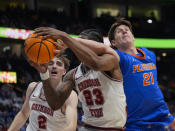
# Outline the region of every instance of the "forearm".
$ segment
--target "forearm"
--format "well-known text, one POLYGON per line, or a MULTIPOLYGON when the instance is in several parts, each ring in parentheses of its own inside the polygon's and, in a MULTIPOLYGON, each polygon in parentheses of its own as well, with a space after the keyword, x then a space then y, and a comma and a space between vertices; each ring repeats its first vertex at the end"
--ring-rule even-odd
POLYGON ((107 47, 107 46, 102 43, 101 43, 94 41, 80 38, 74 38, 76 41, 81 42, 79 43, 89 48, 95 52, 97 54, 101 54, 105 52, 107 47))
POLYGON ((61 101, 61 93, 58 92, 60 91, 56 91, 56 87, 52 87, 50 80, 51 79, 46 79, 48 80, 43 81, 43 87, 45 96, 50 107, 54 110, 60 109, 61 107, 61 106, 65 103, 61 101))
POLYGON ((110 47, 102 43, 97 42, 92 40, 90 40, 79 38, 73 38, 80 43, 80 44, 85 46, 89 48, 98 55, 109 54, 113 55, 118 58, 118 54, 114 51, 115 50, 110 47))
POLYGON ((78 58, 78 59, 84 63, 89 67, 91 68, 91 66, 95 66, 95 64, 98 58, 96 53, 94 52, 89 48, 82 44, 78 41, 73 38, 69 37, 67 34, 63 34, 62 39, 65 44, 71 49, 78 58))
POLYGON ((48 103, 50 107, 54 110, 60 109, 65 102, 66 100, 69 96, 72 90, 73 83, 72 86, 68 86, 68 87, 67 89, 65 85, 67 84, 61 84, 61 86, 57 87, 52 87, 50 79, 46 79, 48 80, 43 81, 43 86, 45 95, 48 103))
POLYGON ((16 131, 20 129, 26 122, 26 120, 29 118, 26 116, 20 111, 16 116, 13 121, 9 129, 7 130, 10 131, 16 131))

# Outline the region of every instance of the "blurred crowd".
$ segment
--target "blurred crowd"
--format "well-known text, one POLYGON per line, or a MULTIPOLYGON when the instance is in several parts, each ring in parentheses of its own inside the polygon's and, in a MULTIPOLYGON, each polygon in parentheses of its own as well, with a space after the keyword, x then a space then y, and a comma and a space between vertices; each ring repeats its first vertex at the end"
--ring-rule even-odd
POLYGON ((1 61, 0 67, 1 71, 13 71, 17 72, 17 84, 1 83, 0 84, 0 130, 2 131, 6 131, 15 116, 21 108, 24 102, 25 98, 25 94, 27 87, 30 82, 38 79, 39 77, 37 72, 32 68, 30 66, 24 58, 23 56, 17 57, 19 56, 13 55, 12 55, 10 51, 5 51, 7 52, 2 52, 0 55, 0 63, 1 61))
MULTIPOLYGON (((102 32, 104 36, 106 36, 110 26, 116 19, 108 14, 104 14, 97 18, 85 18, 81 19, 69 16, 68 17, 64 11, 59 12, 55 10, 56 11, 32 11, 27 9, 23 9, 19 7, 14 8, 8 8, 4 11, 0 11, 0 26, 19 28, 28 29, 33 29, 40 26, 48 26, 60 29, 65 31, 71 34, 78 34, 84 29, 90 28, 94 28, 98 29, 102 32)), ((39 81, 40 79, 38 73, 35 69, 30 66, 23 55, 19 56, 13 54, 9 51, 1 52, 0 57, 0 70, 9 71, 13 71, 17 72, 17 84, 0 83, 0 131, 6 131, 12 121, 14 117, 21 108, 25 99, 25 92, 29 83, 33 81, 39 81)), ((175 34, 173 25, 168 27, 166 24, 163 27, 161 23, 152 18, 153 22, 152 24, 147 23, 146 20, 148 18, 136 18, 132 17, 134 18, 129 18, 133 24, 133 28, 134 32, 137 37, 151 37, 166 36, 166 34, 173 33, 175 34)), ((171 112, 175 117, 175 82, 172 75, 173 71, 171 73, 167 72, 168 68, 165 64, 168 61, 158 61, 158 71, 160 86, 164 95, 165 99, 168 103, 171 112), (166 68, 167 70, 163 70, 166 68)), ((69 50, 67 51, 68 57, 71 61, 71 65, 70 70, 78 65, 79 61, 77 61, 75 56, 69 50)), ((79 120, 81 120, 81 115, 82 113, 81 106, 78 107, 79 115, 79 120)), ((173 64, 171 65, 171 59, 169 65, 171 70, 175 64, 175 59, 173 64)), ((25 130, 26 124, 25 126, 20 130, 25 130)))
MULTIPOLYGON (((71 34, 79 34, 83 29, 92 28, 100 29, 104 36, 107 36, 107 33, 111 25, 117 19, 115 18, 122 17, 120 13, 115 17, 111 16, 110 13, 102 13, 100 17, 95 17, 89 16, 83 15, 85 16, 78 17, 70 13, 69 15, 66 13, 64 9, 62 10, 55 10, 57 9, 49 10, 51 9, 43 10, 30 10, 27 8, 22 8, 21 6, 18 6, 14 7, 9 7, 5 9, 7 10, 0 10, 0 26, 1 26, 26 29, 33 29, 40 26, 48 26, 52 27, 57 28, 71 34)), ((147 38, 153 37, 157 37, 161 38, 165 37, 168 38, 173 38, 175 35, 175 23, 174 25, 175 20, 173 17, 169 20, 157 20, 155 17, 154 12, 151 12, 150 17, 143 16, 136 17, 138 16, 133 16, 128 18, 131 22, 133 24, 133 28, 134 34, 138 37, 149 37, 147 38)))

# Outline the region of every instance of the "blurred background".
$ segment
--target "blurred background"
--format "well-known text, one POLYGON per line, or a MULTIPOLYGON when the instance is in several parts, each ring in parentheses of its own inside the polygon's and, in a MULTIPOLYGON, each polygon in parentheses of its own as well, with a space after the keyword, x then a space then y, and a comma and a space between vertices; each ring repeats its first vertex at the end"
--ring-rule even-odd
MULTIPOLYGON (((144 1, 140 0, 0 0, 0 131, 6 131, 15 116, 20 109, 25 99, 26 88, 31 81, 39 81, 40 79, 37 71, 31 67, 24 58, 23 47, 25 36, 17 36, 10 32, 14 29, 26 29, 24 30, 18 30, 16 34, 23 32, 27 33, 37 27, 43 26, 47 26, 59 29, 71 34, 78 35, 82 30, 90 28, 95 28, 101 31, 104 37, 106 37, 111 24, 115 22, 116 18, 124 17, 131 21, 133 27, 133 31, 136 38, 157 39, 159 40, 156 47, 152 47, 149 45, 144 46, 149 48, 156 53, 157 57, 158 79, 163 94, 172 114, 175 115, 175 38, 175 0, 148 0, 144 1), (11 28, 11 31, 4 32, 4 27, 11 28), (171 40, 170 46, 166 47, 169 43, 169 40, 171 40), (159 43, 164 46, 159 48, 159 43)), ((69 49, 67 52, 68 57, 71 61, 71 69, 77 66, 79 62, 69 49)), ((26 125, 20 130, 25 131, 26 125)), ((81 116, 81 108, 78 107, 80 114, 81 116)))

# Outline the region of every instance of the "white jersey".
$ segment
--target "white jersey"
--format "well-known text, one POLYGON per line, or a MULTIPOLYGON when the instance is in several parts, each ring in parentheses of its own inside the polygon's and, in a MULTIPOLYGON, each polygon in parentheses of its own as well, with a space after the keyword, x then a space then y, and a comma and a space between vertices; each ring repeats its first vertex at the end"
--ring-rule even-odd
POLYGON ((46 100, 41 98, 41 94, 42 86, 43 86, 41 81, 40 83, 36 85, 36 86, 31 94, 29 101, 30 110, 29 123, 27 127, 26 131, 63 131, 65 127, 69 126, 68 125, 66 121, 66 117, 65 116, 61 111, 61 109, 54 111, 50 108, 46 100))
POLYGON ((125 124, 127 115, 126 110, 126 99, 123 88, 123 81, 118 81, 114 79, 111 78, 104 73, 99 71, 90 70, 85 74, 83 74, 81 68, 81 64, 80 64, 77 69, 74 76, 76 87, 76 89, 78 92, 79 99, 82 104, 82 109, 83 107, 84 114, 82 118, 82 121, 87 124, 98 127, 108 127, 122 128, 125 124))

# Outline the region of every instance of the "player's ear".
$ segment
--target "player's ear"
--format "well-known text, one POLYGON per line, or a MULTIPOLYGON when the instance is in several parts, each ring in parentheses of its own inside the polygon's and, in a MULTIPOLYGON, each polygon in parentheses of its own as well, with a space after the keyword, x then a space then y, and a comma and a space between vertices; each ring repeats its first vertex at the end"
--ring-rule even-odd
POLYGON ((65 75, 67 71, 66 70, 65 68, 64 71, 63 75, 65 75))
POLYGON ((132 33, 133 41, 135 41, 135 38, 133 34, 132 33))
POLYGON ((115 46, 115 40, 113 40, 112 39, 111 44, 112 47, 115 46))

